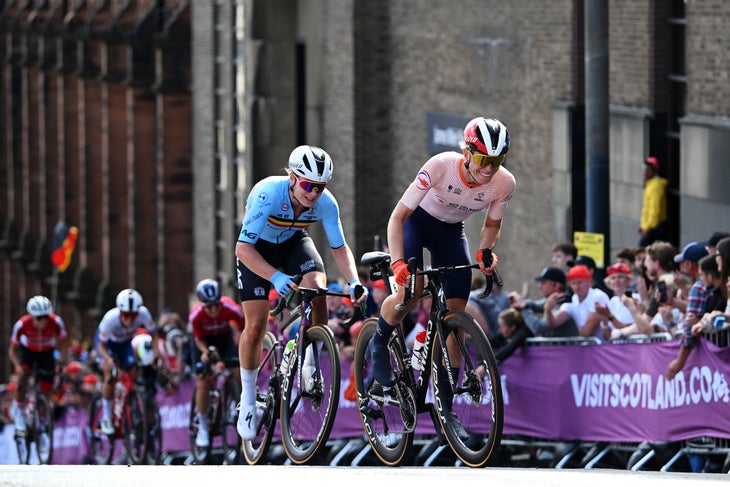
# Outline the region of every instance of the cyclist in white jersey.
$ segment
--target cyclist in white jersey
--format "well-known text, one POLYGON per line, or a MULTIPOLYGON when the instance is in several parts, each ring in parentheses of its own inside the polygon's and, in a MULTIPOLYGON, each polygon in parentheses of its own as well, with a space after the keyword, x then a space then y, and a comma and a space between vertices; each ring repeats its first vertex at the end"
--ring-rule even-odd
POLYGON ((152 349, 154 353, 154 364, 158 359, 157 330, 150 312, 143 304, 142 296, 135 289, 125 289, 118 294, 116 300, 117 306, 107 311, 101 320, 97 330, 96 339, 96 349, 99 354, 104 378, 101 391, 102 399, 102 420, 100 424, 102 431, 106 434, 114 434, 114 428, 111 417, 113 393, 113 385, 110 380, 113 369, 115 365, 122 370, 133 370, 137 364, 131 338, 136 334, 143 330, 152 336, 152 349))
MULTIPOLYGON (((287 176, 268 177, 256 184, 247 198, 246 209, 236 249, 239 294, 245 316, 246 325, 239 342, 239 356, 241 371, 242 392, 237 429, 243 440, 255 437, 256 409, 255 405, 257 368, 260 362, 263 339, 267 329, 269 305, 268 295, 272 284, 280 296, 286 296, 292 288, 298 288, 293 281, 293 275, 303 275, 301 286, 311 288, 325 288, 327 283, 323 261, 306 230, 311 223, 322 222, 337 266, 348 281, 350 294, 358 304, 367 298, 367 289, 360 283, 353 255, 345 240, 336 199, 326 187, 332 175, 333 164, 329 155, 320 148, 312 146, 299 146, 293 150, 289 158, 287 176)), ((327 323, 328 314, 325 297, 318 297, 312 303, 312 323, 327 323)))
MULTIPOLYGON (((422 167, 397 204, 390 217, 387 230, 393 273, 399 286, 398 292, 387 297, 382 304, 376 333, 370 344, 375 379, 387 388, 395 381, 387 349, 387 342, 394 328, 417 303, 417 299, 412 299, 405 310, 397 310, 395 306, 403 300, 404 288, 409 276, 407 261, 414 256, 417 260, 419 269, 423 269, 423 249, 429 249, 432 267, 466 265, 471 262, 463 223, 471 214, 487 209, 480 235, 477 256, 482 273, 490 275, 499 263, 495 253, 491 267, 483 268, 481 256, 483 250, 495 248, 499 238, 503 216, 516 187, 515 177, 502 165, 509 149, 510 139, 508 129, 499 120, 477 117, 466 125, 460 152, 444 152, 431 157, 422 167)), ((471 269, 445 275, 442 280, 447 304, 451 310, 465 310, 469 294, 471 279, 471 269)), ((417 280, 415 296, 421 295, 424 283, 420 276, 417 280)))

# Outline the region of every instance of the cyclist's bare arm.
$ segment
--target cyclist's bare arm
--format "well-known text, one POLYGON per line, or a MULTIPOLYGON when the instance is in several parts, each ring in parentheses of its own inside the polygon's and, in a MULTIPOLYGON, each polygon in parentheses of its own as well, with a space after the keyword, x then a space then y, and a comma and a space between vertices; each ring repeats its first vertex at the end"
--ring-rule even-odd
MULTIPOLYGON (((351 250, 347 244, 346 244, 338 248, 331 250, 336 263, 348 283, 354 280, 359 280, 355 261, 351 250)), ((367 295, 363 295, 358 298, 357 303, 363 302, 367 295)))
POLYGON ((406 221, 414 211, 406 206, 405 204, 399 201, 390 216, 387 229, 388 245, 391 256, 391 262, 406 258, 403 254, 404 242, 404 234, 403 230, 406 221))

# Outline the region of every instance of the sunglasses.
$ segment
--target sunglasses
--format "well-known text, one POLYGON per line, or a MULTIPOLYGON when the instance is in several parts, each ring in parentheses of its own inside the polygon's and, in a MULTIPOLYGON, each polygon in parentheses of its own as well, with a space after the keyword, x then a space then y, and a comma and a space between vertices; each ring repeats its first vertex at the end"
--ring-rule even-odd
POLYGON ((219 302, 213 302, 204 304, 203 306, 206 308, 220 307, 221 306, 221 302, 217 301, 219 302))
POLYGON ((470 149, 471 158, 476 164, 483 168, 491 166, 497 169, 502 165, 506 157, 506 155, 491 156, 478 152, 474 149, 470 149))
POLYGON ((139 314, 136 312, 123 312, 122 310, 121 315, 121 317, 124 318, 136 317, 139 314))
POLYGON ((49 319, 49 315, 42 315, 40 316, 36 316, 36 319, 39 321, 45 320, 49 319))
POLYGON ((323 183, 310 181, 305 179, 297 178, 299 186, 306 192, 322 193, 326 187, 327 183, 323 183))

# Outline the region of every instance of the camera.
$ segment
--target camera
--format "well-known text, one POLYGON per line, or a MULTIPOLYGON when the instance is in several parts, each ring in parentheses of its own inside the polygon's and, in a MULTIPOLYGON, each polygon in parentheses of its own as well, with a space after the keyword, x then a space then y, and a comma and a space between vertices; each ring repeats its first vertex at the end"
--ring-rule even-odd
POLYGON ((568 302, 572 300, 572 295, 573 295, 572 291, 568 289, 569 290, 565 290, 563 294, 563 302, 568 302))
POLYGON ((666 302, 668 299, 667 289, 666 284, 664 281, 658 281, 657 284, 657 289, 659 293, 659 302, 662 303, 666 302))
POLYGON ((625 290, 624 294, 626 297, 633 298, 633 294, 632 290, 628 289, 629 290, 625 290))

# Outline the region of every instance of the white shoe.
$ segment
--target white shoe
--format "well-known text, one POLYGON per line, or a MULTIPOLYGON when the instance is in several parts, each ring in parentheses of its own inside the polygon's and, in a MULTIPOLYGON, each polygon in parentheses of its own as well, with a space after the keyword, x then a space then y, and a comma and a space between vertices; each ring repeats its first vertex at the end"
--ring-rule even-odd
POLYGON ((237 423, 237 430, 240 437, 245 440, 251 440, 255 438, 256 434, 256 422, 257 417, 256 410, 256 405, 245 405, 240 402, 238 407, 239 413, 237 423))
POLYGON ((100 427, 102 431, 105 435, 112 435, 115 433, 115 429, 111 419, 102 419, 100 422, 100 427))
POLYGON ((209 444, 209 433, 206 429, 199 428, 197 433, 195 443, 196 441, 196 446, 203 448, 203 447, 207 447, 209 444))

